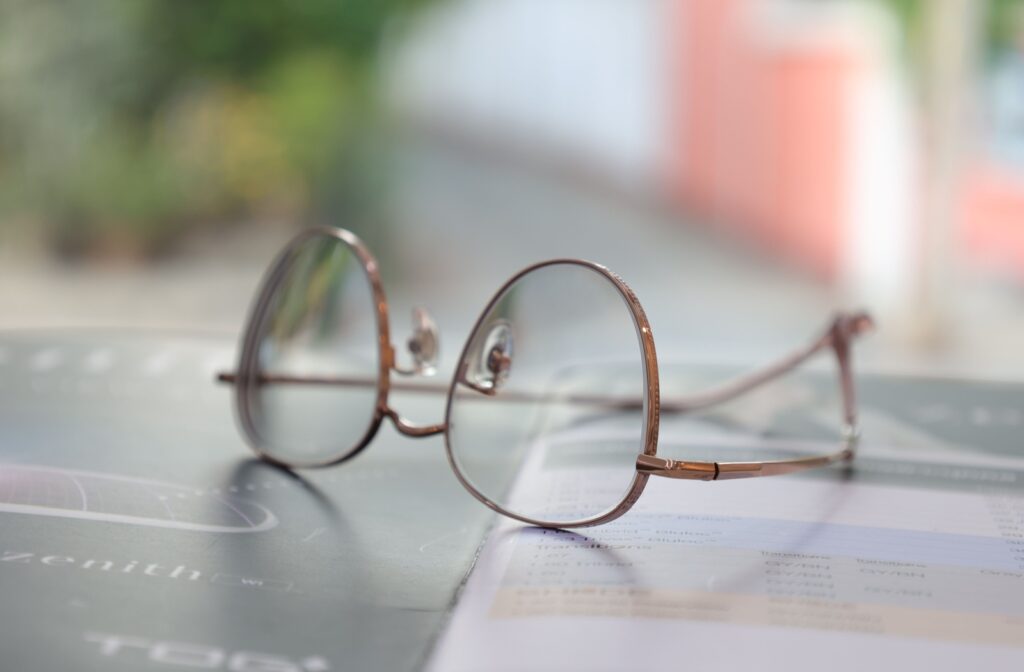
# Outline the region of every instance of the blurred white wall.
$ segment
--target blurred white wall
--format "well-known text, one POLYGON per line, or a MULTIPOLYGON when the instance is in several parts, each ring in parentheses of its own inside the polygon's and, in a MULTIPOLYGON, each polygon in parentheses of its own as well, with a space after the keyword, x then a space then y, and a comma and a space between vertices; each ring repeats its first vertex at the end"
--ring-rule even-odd
POLYGON ((667 0, 452 0, 430 15, 403 44, 394 61, 391 74, 392 98, 399 107, 450 130, 466 130, 547 158, 560 157, 631 187, 647 188, 658 181, 667 136, 669 70, 667 0))
MULTIPOLYGON (((835 261, 822 262, 853 303, 868 304, 884 315, 905 312, 915 271, 917 182, 910 102, 901 78, 898 30, 894 18, 874 3, 854 0, 454 0, 439 6, 402 43, 391 64, 390 89, 393 101, 410 116, 504 149, 584 169, 632 192, 662 196, 675 177, 669 172, 687 161, 685 123, 687 108, 685 36, 717 27, 682 25, 688 18, 729 15, 731 38, 707 43, 726 52, 710 61, 728 64, 742 58, 759 74, 775 68, 781 82, 793 64, 851 62, 835 71, 845 89, 838 130, 822 140, 836 145, 840 164, 811 169, 824 180, 838 178, 841 208, 827 221, 790 219, 790 227, 833 228, 835 261)), ((793 121, 779 118, 778 100, 760 100, 750 72, 724 68, 706 74, 711 84, 701 104, 715 119, 714 157, 717 184, 735 184, 710 197, 729 202, 711 211, 735 212, 741 200, 778 204, 782 198, 813 198, 814 182, 799 191, 776 194, 781 174, 807 174, 807 166, 795 172, 783 128, 793 131, 793 121), (766 163, 751 146, 765 143, 751 134, 772 134, 773 158, 766 163)), ((770 250, 782 238, 758 231, 757 212, 730 228, 770 250)), ((831 113, 804 109, 802 118, 831 113)), ((781 212, 806 211, 798 204, 781 212)), ((790 235, 822 236, 809 230, 790 235)))

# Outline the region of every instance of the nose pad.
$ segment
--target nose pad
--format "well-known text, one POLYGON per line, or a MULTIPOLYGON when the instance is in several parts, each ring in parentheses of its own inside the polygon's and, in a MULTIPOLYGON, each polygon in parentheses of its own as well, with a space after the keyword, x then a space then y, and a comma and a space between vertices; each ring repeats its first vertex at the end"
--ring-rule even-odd
POLYGON ((407 347, 413 359, 415 372, 421 375, 429 376, 435 374, 439 356, 440 345, 437 325, 426 310, 416 307, 412 311, 413 333, 407 342, 407 347))
POLYGON ((503 320, 492 325, 482 342, 482 346, 470 363, 467 379, 468 383, 477 390, 486 394, 494 394, 509 379, 513 359, 514 341, 511 325, 507 321, 503 320))

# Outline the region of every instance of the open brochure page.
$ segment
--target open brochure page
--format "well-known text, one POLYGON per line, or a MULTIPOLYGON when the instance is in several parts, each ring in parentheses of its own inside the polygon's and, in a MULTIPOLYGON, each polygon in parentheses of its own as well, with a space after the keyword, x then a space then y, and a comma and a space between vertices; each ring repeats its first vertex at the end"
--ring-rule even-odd
MULTIPOLYGON (((770 667, 803 670, 915 669, 926 658, 931 670, 1020 669, 1024 655, 1024 460, 990 452, 902 438, 899 446, 864 439, 854 468, 834 467, 801 475, 707 483, 651 478, 637 505, 622 518, 603 526, 572 531, 538 529, 501 518, 488 539, 430 663, 433 670, 729 670, 770 667)), ((699 423, 665 423, 658 453, 679 458, 697 441, 728 459, 735 437, 703 433, 699 423)), ((623 437, 582 429, 537 443, 516 482, 540 478, 546 452, 558 441, 615 442, 623 437)), ((569 506, 584 488, 556 478, 562 490, 528 491, 569 506)), ((603 475, 597 469, 581 476, 592 489, 603 475)), ((524 487, 515 487, 511 497, 524 497, 524 487)), ((875 435, 899 437, 898 431, 875 435)))

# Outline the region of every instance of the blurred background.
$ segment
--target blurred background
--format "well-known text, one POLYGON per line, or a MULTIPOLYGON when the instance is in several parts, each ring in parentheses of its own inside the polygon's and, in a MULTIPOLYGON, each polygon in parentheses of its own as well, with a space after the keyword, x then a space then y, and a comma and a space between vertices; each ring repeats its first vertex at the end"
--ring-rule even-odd
POLYGON ((804 342, 838 308, 867 307, 881 326, 861 357, 867 369, 1013 379, 1024 377, 1024 110, 1024 0, 308 0, 302 3, 250 2, 4 0, 0 5, 0 328, 121 325, 237 334, 263 268, 292 233, 313 222, 348 227, 366 240, 382 263, 397 343, 405 340, 411 306, 427 306, 441 325, 445 361, 451 361, 478 312, 499 284, 526 263, 557 256, 587 257, 610 266, 630 283, 648 310, 662 359, 750 361, 804 342))

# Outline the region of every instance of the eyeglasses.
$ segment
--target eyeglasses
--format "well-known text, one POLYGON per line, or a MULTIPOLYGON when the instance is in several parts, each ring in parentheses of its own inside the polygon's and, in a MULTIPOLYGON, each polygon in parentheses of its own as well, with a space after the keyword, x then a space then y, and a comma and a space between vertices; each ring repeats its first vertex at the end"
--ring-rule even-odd
POLYGON ((874 328, 867 313, 838 314, 819 338, 777 363, 690 397, 661 401, 654 338, 640 302, 621 278, 599 264, 577 259, 558 259, 530 265, 509 279, 487 304, 466 341, 448 386, 393 382, 391 377, 435 375, 439 349, 438 327, 425 311, 414 309, 412 334, 407 343, 409 366, 401 366, 390 336, 388 307, 375 258, 353 233, 333 227, 307 228, 285 246, 264 277, 245 328, 237 371, 218 375, 219 381, 234 384, 236 412, 245 439, 262 458, 288 468, 329 466, 353 457, 369 444, 386 417, 400 433, 413 437, 445 436, 447 458, 459 481, 481 502, 501 514, 534 525, 565 528, 598 525, 620 517, 636 503, 651 476, 708 481, 788 474, 853 459, 858 436, 850 347, 854 338, 874 328), (833 352, 838 370, 839 417, 829 419, 838 429, 827 453, 758 461, 682 461, 657 455, 659 426, 663 414, 696 414, 736 399, 788 373, 819 352, 833 352), (407 421, 389 405, 390 390, 447 394, 444 423, 424 426, 407 421))

